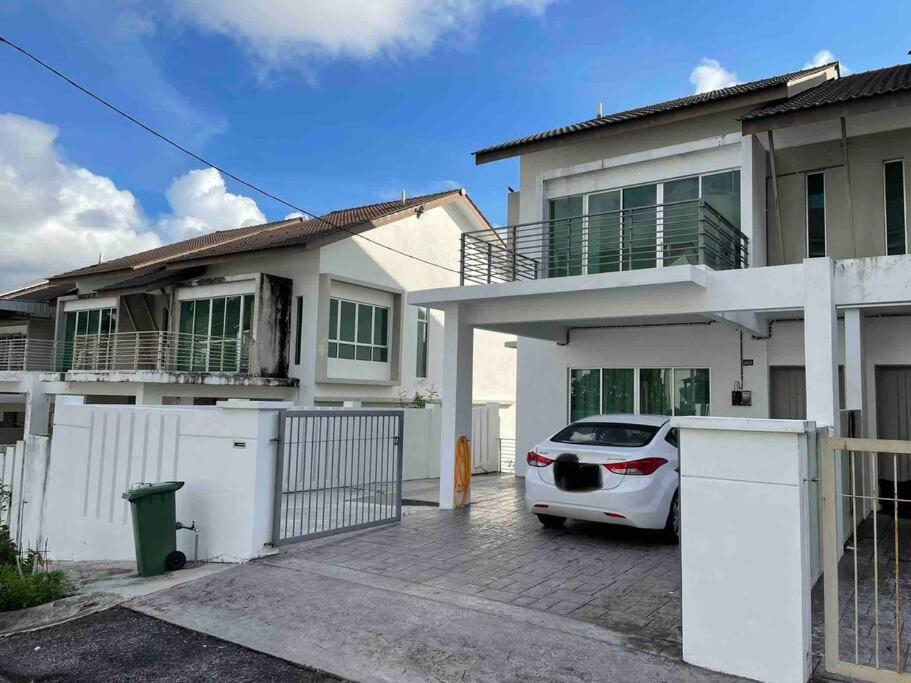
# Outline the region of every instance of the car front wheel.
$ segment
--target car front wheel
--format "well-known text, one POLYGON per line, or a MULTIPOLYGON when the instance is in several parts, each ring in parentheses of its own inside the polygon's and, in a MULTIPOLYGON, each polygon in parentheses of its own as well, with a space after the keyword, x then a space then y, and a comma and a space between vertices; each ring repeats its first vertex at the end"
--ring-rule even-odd
POLYGON ((557 516, 542 514, 538 514, 536 515, 543 526, 547 528, 561 528, 565 525, 566 518, 557 516))

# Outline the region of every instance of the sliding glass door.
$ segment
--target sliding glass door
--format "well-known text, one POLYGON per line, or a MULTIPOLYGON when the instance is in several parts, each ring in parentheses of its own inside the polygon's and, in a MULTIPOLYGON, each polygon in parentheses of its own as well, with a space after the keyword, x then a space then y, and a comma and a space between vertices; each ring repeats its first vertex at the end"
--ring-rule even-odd
POLYGON ((626 270, 657 267, 658 207, 658 184, 652 184, 623 189, 622 193, 623 213, 622 211, 624 268, 626 270))
POLYGON ((573 196, 550 201, 550 212, 548 250, 548 278, 583 274, 583 196, 573 196))

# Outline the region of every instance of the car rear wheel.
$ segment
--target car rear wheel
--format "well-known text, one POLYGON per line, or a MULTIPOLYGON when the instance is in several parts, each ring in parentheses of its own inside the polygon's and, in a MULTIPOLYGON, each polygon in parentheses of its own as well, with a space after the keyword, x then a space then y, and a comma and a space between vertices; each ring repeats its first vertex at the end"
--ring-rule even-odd
POLYGON ((679 543, 680 537, 680 518, 679 491, 674 493, 665 527, 665 534, 669 542, 674 543, 679 543))
POLYGON ((566 518, 562 517, 544 514, 538 514, 536 515, 543 526, 547 528, 561 528, 565 525, 566 518))

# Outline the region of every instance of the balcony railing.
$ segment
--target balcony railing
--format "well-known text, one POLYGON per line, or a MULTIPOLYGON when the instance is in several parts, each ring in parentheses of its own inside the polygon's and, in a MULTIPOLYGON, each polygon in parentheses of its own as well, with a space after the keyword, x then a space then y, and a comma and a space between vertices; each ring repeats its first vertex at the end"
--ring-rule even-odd
POLYGON ((704 200, 691 200, 510 226, 495 233, 489 230, 465 233, 461 235, 461 283, 497 283, 661 267, 686 264, 699 264, 718 270, 746 268, 748 261, 748 238, 704 200))
POLYGON ((62 361, 66 369, 96 371, 132 371, 136 370, 241 373, 248 373, 251 366, 252 343, 248 337, 238 338, 225 338, 164 331, 145 331, 141 332, 126 332, 103 335, 77 335, 72 344, 72 349, 63 354, 62 361))
POLYGON ((56 346, 53 340, 32 339, 27 337, 12 337, 0 339, 0 371, 31 371, 52 370, 56 363, 56 346))

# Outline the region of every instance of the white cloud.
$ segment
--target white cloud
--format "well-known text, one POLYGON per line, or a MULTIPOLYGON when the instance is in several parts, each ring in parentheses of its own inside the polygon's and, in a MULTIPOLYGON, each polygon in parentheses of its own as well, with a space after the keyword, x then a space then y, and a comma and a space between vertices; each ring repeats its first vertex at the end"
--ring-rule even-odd
POLYGON ((174 179, 166 194, 173 213, 159 220, 159 232, 169 238, 182 239, 219 229, 249 226, 264 223, 266 219, 252 198, 228 192, 223 178, 216 169, 208 168, 191 171, 174 179))
POLYGON ((228 192, 220 174, 213 169, 193 170, 175 179, 165 194, 172 210, 154 221, 147 218, 133 193, 118 188, 111 179, 66 162, 56 144, 58 129, 43 122, 13 114, 2 114, 0 118, 0 245, 0 292, 55 274, 94 263, 102 256, 106 260, 160 246, 163 237, 168 241, 195 236, 207 231, 262 223, 266 220, 253 199, 228 192))
POLYGON ((697 66, 692 70, 689 80, 695 87, 694 94, 698 94, 729 87, 740 83, 737 74, 724 68, 716 59, 703 58, 697 66))
POLYGON ((463 34, 474 29, 485 16, 499 10, 510 9, 534 15, 541 15, 554 0, 382 0, 309 0, 302 2, 287 0, 221 0, 217 3, 206 0, 171 0, 170 6, 177 19, 236 40, 268 68, 294 65, 307 68, 306 60, 313 58, 329 59, 344 58, 366 59, 379 56, 420 53, 430 49, 446 34, 463 34))
MULTIPOLYGON (((839 61, 833 53, 826 49, 824 49, 817 52, 810 61, 806 62, 801 69, 807 69, 820 66, 834 62, 839 61)), ((842 75, 847 75, 852 71, 842 64, 841 63, 840 70, 842 75)))
POLYGON ((108 258, 159 246, 159 236, 150 230, 133 193, 118 189, 111 180, 85 169, 64 163, 55 145, 58 129, 42 122, 11 114, 2 114, 0 118, 0 243, 0 289, 5 289, 49 275, 96 262, 100 255, 108 258))

